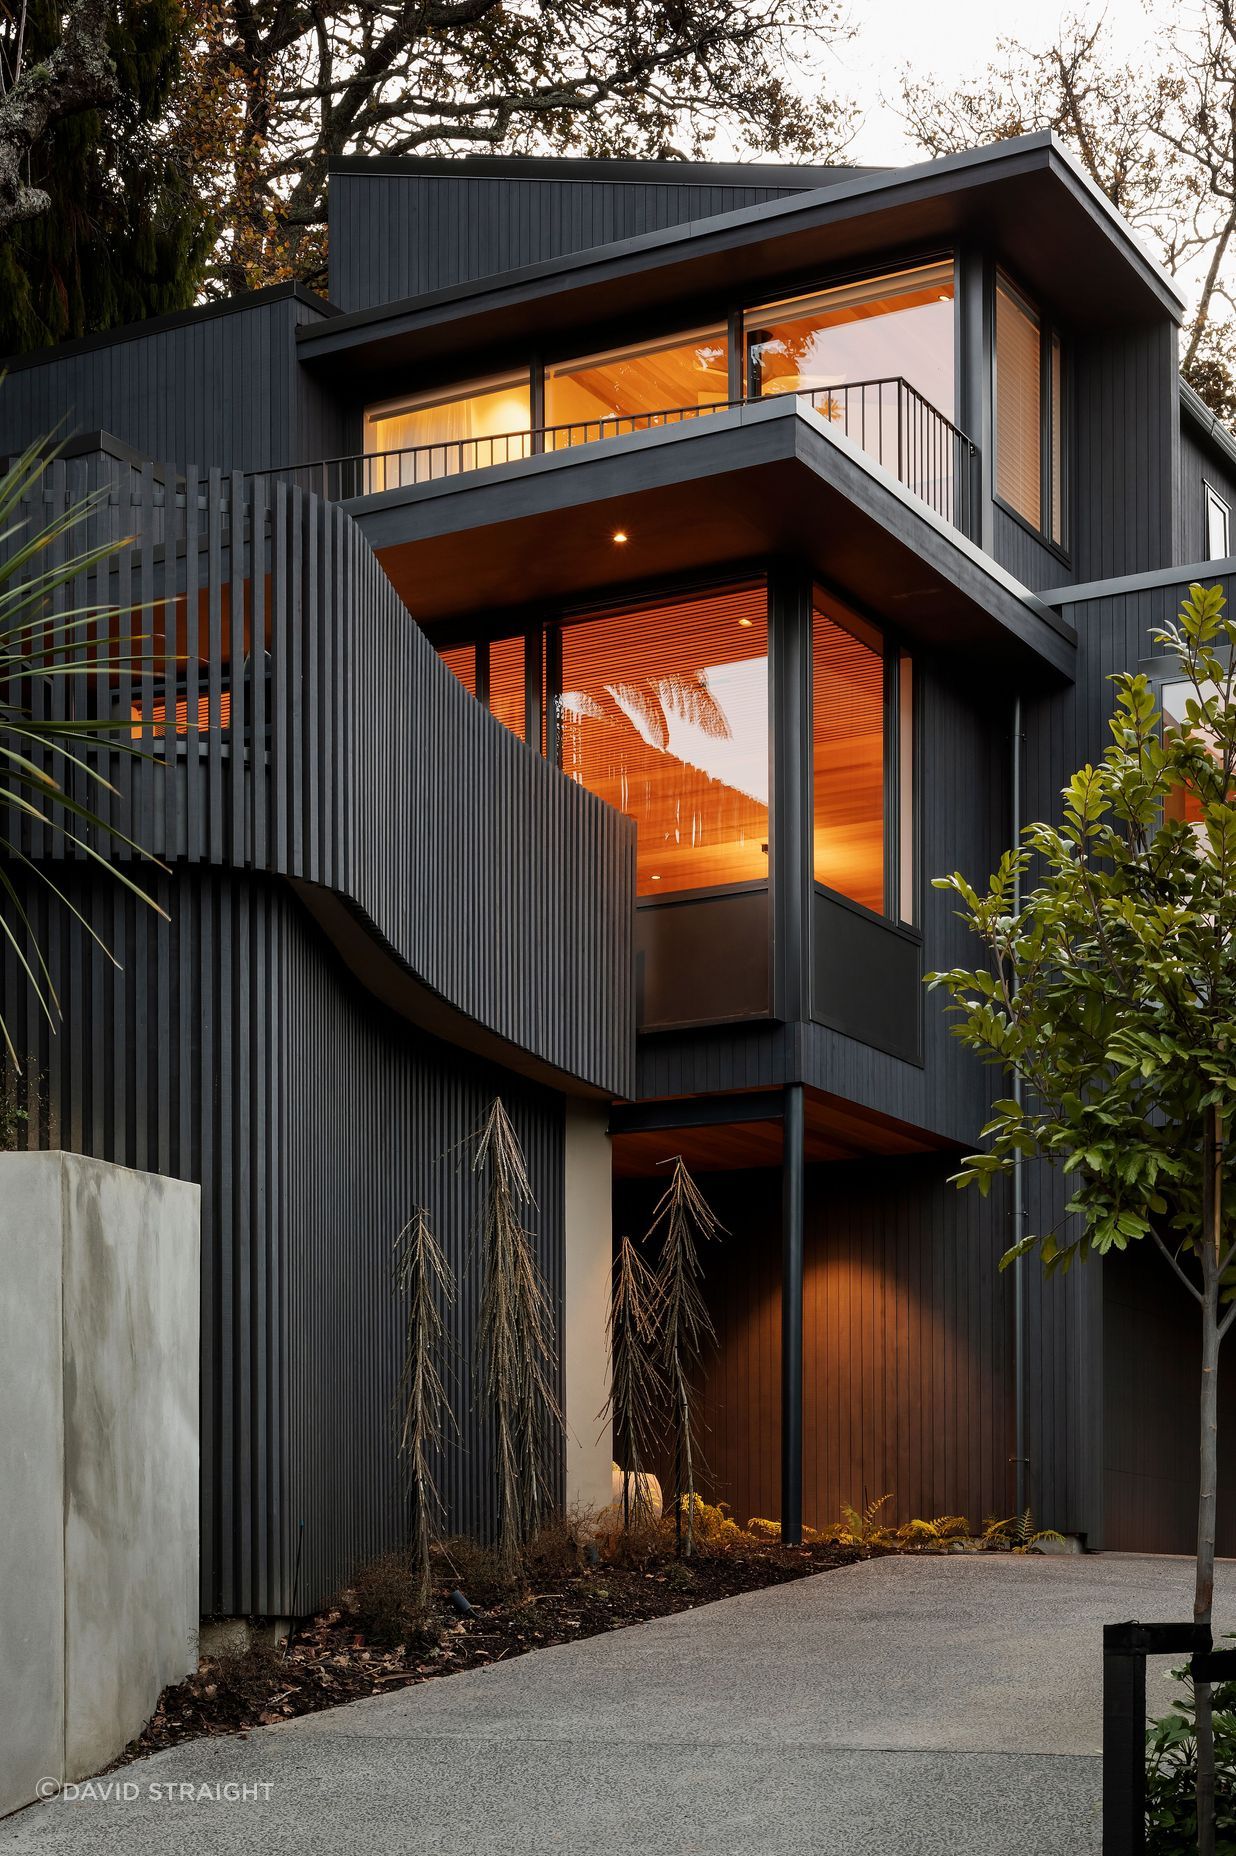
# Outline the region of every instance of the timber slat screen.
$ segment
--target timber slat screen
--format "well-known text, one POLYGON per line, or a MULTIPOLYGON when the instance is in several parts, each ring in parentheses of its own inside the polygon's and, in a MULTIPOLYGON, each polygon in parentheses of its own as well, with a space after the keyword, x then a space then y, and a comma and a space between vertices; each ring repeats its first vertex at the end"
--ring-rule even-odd
MULTIPOLYGON (((410 617, 347 512, 277 479, 82 460, 51 464, 29 510, 32 529, 93 493, 98 498, 71 551, 98 540, 132 537, 106 569, 76 577, 60 603, 97 612, 88 625, 94 669, 87 678, 35 680, 27 698, 34 714, 86 714, 119 726, 102 816, 156 858, 273 873, 335 894, 383 952, 452 1007, 553 1068, 616 1094, 629 1091, 633 1053, 630 934, 634 827, 529 749, 468 696, 410 617)), ((35 859, 64 854, 43 825, 23 823, 20 850, 35 859)), ((77 773, 71 796, 97 808, 100 791, 77 773)), ((132 862, 134 855, 113 844, 104 855, 132 862)))

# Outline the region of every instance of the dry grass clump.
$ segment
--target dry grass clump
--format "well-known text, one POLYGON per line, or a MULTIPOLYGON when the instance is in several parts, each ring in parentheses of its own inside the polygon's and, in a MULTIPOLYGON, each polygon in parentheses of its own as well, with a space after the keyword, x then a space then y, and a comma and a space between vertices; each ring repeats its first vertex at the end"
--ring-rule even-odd
POLYGON ((218 1706, 220 1712, 226 1715, 250 1713, 264 1706, 281 1683, 283 1664, 279 1647, 269 1637, 261 1637, 245 1645, 228 1646, 200 1662, 198 1676, 204 1695, 218 1706))
POLYGON ((505 1572, 495 1551, 464 1536, 455 1536, 435 1544, 431 1554, 437 1584, 460 1589, 473 1606, 484 1609, 507 1603, 518 1590, 518 1581, 505 1572))
POLYGON ((573 1577, 593 1562, 588 1549, 594 1545, 595 1557, 600 1557, 600 1548, 596 1547, 597 1523, 592 1512, 574 1506, 566 1512, 550 1518, 541 1525, 524 1548, 524 1566, 529 1583, 543 1586, 549 1579, 573 1577))
POLYGON ((426 1607, 420 1597, 419 1580, 413 1556, 405 1551, 390 1551, 361 1566, 339 1601, 341 1608, 355 1617, 358 1626, 372 1642, 388 1645, 437 1641, 437 1633, 429 1622, 426 1607))

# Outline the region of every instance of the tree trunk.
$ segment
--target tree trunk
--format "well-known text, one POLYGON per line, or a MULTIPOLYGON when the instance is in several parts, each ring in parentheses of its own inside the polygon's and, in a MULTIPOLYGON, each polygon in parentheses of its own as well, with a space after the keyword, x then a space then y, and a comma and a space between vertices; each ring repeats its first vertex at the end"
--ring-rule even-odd
MULTIPOLYGON (((1203 1281, 1199 1461, 1199 1494, 1194 1622, 1212 1628, 1217 1494, 1217 1397, 1223 1160, 1222 1155, 1222 1123, 1217 1107, 1206 1111, 1203 1156, 1201 1259, 1203 1281)), ((1196 1796, 1199 1856, 1215 1856, 1215 1772, 1211 1684, 1198 1682, 1195 1688, 1197 1756, 1196 1796)))

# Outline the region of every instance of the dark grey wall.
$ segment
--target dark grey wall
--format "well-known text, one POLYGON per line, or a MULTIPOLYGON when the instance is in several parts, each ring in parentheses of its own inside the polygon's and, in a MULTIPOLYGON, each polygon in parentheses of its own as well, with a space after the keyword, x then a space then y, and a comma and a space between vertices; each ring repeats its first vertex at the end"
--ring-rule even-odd
POLYGON ((296 360, 295 328, 320 318, 324 310, 289 287, 280 287, 216 307, 160 319, 100 338, 12 360, 0 391, 0 455, 48 435, 105 430, 151 459, 200 457, 223 468, 254 470, 336 455, 347 448, 345 416, 321 382, 305 374, 296 360))
MULTIPOLYGON (((188 472, 170 498, 147 470, 124 512, 131 529, 146 530, 99 595, 125 612, 139 608, 136 649, 147 661, 75 686, 79 700, 106 714, 152 713, 185 645, 185 611, 198 615, 192 642, 207 647, 203 664, 192 651, 180 698, 195 718, 204 702, 213 724, 229 691, 231 724, 176 743, 168 765, 161 733, 144 736, 145 758, 117 760, 111 822, 152 854, 277 873, 295 879, 364 976, 387 1001, 456 1039, 484 1035, 502 1055, 603 1093, 626 1093, 631 1074, 633 1034, 631 927, 635 827, 527 748, 468 695, 412 620, 347 512, 280 485, 188 472), (251 662, 240 626, 230 635, 227 617, 244 603, 255 648, 251 662), (150 630, 169 609, 177 616, 158 646, 150 630), (153 532, 173 534, 176 546, 156 545, 153 532)), ((48 496, 73 504, 92 477, 86 461, 51 467, 48 496)), ((103 506, 92 522, 114 530, 115 512, 103 506)), ((36 827, 28 846, 36 856, 48 849, 36 827)))
POLYGON ((714 216, 849 177, 855 170, 803 170, 802 178, 789 185, 784 169, 764 183, 756 171, 749 180, 709 181, 700 167, 677 179, 670 163, 651 164, 656 180, 625 178, 633 164, 579 164, 612 170, 609 177, 582 179, 563 174, 461 172, 459 162, 442 171, 333 170, 330 182, 330 300, 347 312, 365 309, 705 217, 714 216))
POLYGON ((63 1002, 58 1035, 39 1017, 12 950, 5 949, 0 1000, 27 1068, 31 1144, 64 1148, 202 1183, 202 1605, 204 1613, 291 1612, 298 1522, 306 1522, 297 1611, 322 1600, 360 1561, 399 1542, 402 1516, 391 1421, 403 1337, 391 1275, 393 1241, 417 1203, 427 1204, 460 1287, 447 1319, 453 1349, 452 1394, 460 1429, 439 1463, 448 1527, 489 1533, 494 1513, 483 1425, 471 1414, 478 1285, 474 1238, 479 1191, 461 1148, 500 1092, 521 1134, 536 1195, 537 1248, 557 1311, 562 1297, 562 1100, 437 1042, 378 1009, 343 967, 283 882, 183 866, 155 886, 168 923, 104 878, 69 875, 66 894, 122 964, 119 969, 40 884, 16 872, 63 1002))
POLYGON ((1208 482, 1236 514, 1236 463, 1217 446, 1204 438, 1190 418, 1182 417, 1180 439, 1180 478, 1176 551, 1175 559, 1184 565, 1209 558, 1209 550, 1203 484, 1208 482))

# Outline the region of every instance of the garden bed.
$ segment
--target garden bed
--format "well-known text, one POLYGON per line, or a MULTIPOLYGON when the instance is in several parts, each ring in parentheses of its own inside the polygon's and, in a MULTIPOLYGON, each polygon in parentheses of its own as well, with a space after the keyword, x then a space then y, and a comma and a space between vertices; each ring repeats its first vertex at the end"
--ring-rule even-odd
POLYGON ((453 1540, 433 1550, 434 1583, 429 1608, 417 1613, 408 1563, 395 1553, 373 1562, 326 1608, 297 1627, 290 1641, 263 1640, 203 1658, 193 1676, 163 1692, 152 1719, 117 1764, 199 1737, 237 1733, 507 1659, 551 1645, 567 1643, 890 1553, 1021 1551, 1041 1538, 1024 1522, 991 1523, 976 1537, 961 1516, 885 1529, 878 1521, 886 1497, 800 1547, 782 1547, 774 1524, 754 1520, 741 1530, 723 1510, 698 1504, 695 1552, 680 1558, 671 1521, 665 1519, 635 1540, 617 1528, 606 1538, 567 1519, 547 1528, 527 1550, 525 1577, 516 1583, 503 1579, 493 1555, 468 1540, 453 1540))
MULTIPOLYGON (((535 1566, 526 1590, 502 1593, 491 1586, 488 1566, 478 1579, 470 1566, 457 1572, 439 1553, 434 1568, 442 1575, 425 1622, 395 1635, 387 1621, 375 1621, 373 1599, 354 1587, 296 1631, 290 1644, 262 1643, 203 1659, 196 1674, 164 1692, 145 1731, 126 1750, 125 1761, 198 1737, 243 1731, 470 1669, 491 1665, 548 1645, 566 1643, 852 1563, 869 1555, 864 1547, 815 1543, 798 1549, 753 1541, 720 1552, 704 1550, 683 1561, 664 1548, 631 1565, 607 1563, 556 1572, 546 1581, 535 1566), (474 1615, 461 1617, 451 1605, 450 1592, 460 1587, 469 1593, 474 1615)), ((398 1577, 397 1563, 380 1562, 365 1575, 371 1584, 398 1577)))

